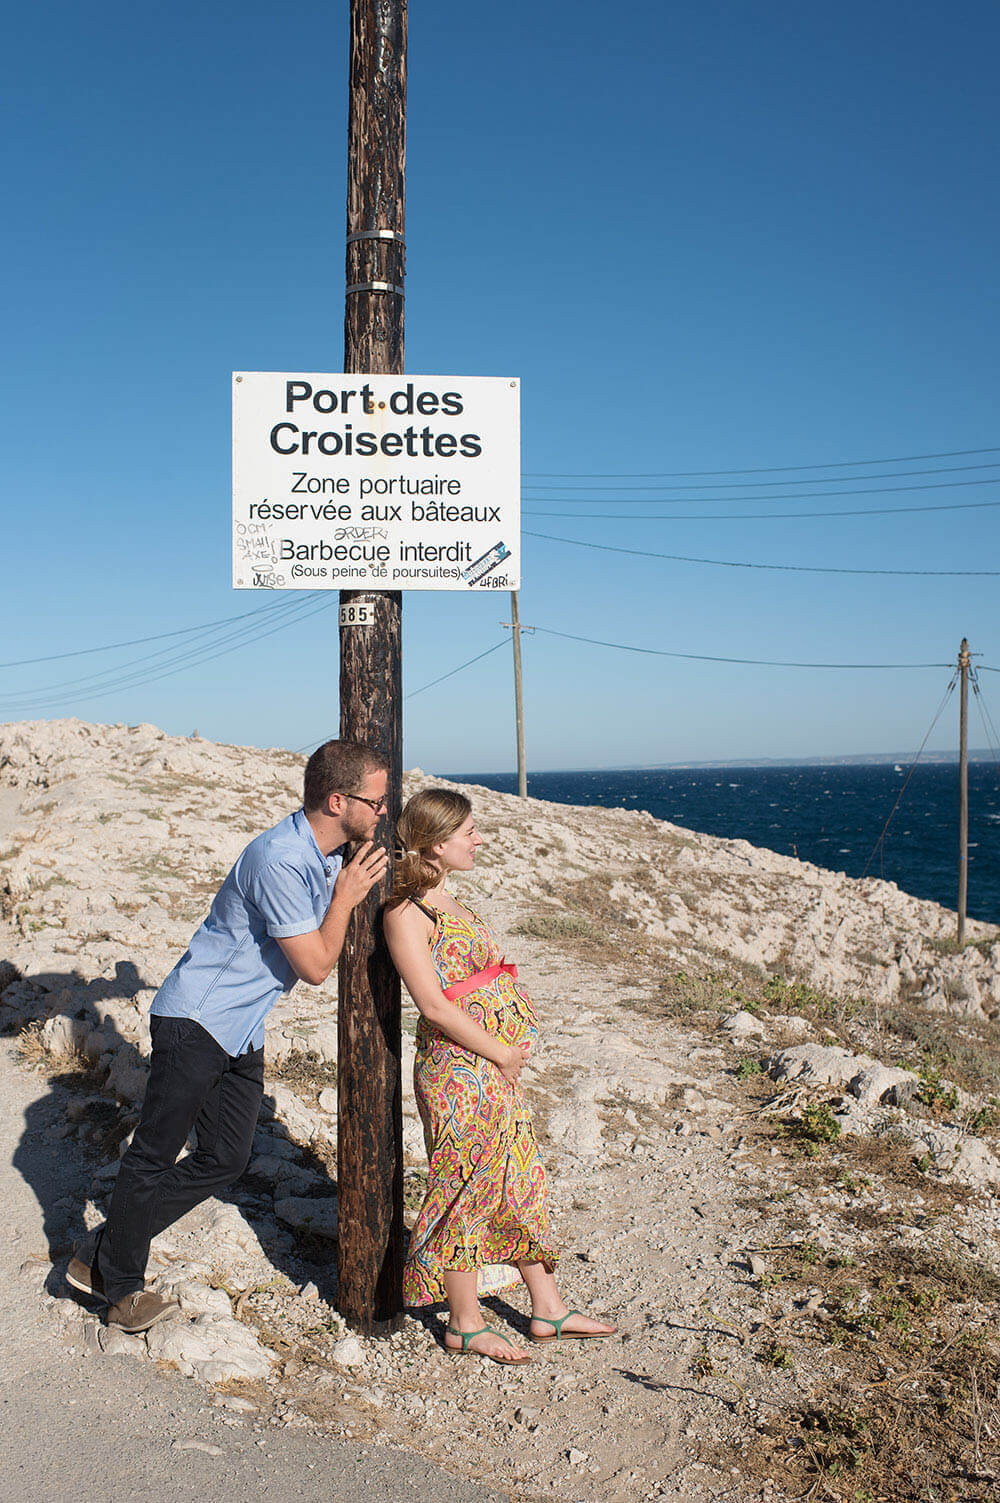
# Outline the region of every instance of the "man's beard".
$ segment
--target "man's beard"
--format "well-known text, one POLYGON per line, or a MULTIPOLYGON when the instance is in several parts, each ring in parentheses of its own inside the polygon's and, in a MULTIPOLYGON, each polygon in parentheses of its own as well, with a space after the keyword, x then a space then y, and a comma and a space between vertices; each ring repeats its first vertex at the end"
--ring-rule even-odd
POLYGON ((347 814, 342 817, 342 828, 347 840, 354 842, 362 842, 371 838, 369 833, 370 825, 370 818, 366 806, 362 804, 357 810, 352 806, 347 814))

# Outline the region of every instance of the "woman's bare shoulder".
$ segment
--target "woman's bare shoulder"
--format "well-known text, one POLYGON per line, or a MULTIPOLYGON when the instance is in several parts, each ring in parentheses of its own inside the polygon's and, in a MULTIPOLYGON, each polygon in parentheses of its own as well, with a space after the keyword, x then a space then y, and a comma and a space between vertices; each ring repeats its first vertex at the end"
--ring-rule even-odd
POLYGON ((417 901, 405 898, 386 906, 382 920, 387 931, 401 933, 411 932, 426 933, 433 929, 434 923, 425 907, 417 901))

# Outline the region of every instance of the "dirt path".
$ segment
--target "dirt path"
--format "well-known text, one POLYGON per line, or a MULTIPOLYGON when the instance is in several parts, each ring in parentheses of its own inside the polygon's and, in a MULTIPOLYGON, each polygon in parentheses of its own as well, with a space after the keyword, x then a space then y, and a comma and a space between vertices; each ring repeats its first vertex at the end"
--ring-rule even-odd
POLYGON ((127 1356, 109 1357, 82 1338, 82 1327, 49 1260, 41 1206, 31 1186, 43 1175, 58 1198, 77 1202, 86 1189, 79 1162, 49 1130, 62 1124, 53 1102, 47 1125, 32 1108, 52 1095, 46 1080, 19 1067, 9 1040, 0 1044, 0 1201, 4 1206, 8 1234, 0 1240, 0 1339, 5 1356, 0 1371, 0 1498, 15 1503, 64 1503, 71 1498, 116 1503, 134 1499, 267 1498, 281 1502, 334 1499, 349 1503, 431 1497, 454 1503, 498 1503, 504 1495, 441 1471, 420 1457, 394 1447, 340 1442, 267 1422, 268 1415, 212 1407, 212 1395, 173 1372, 127 1356))

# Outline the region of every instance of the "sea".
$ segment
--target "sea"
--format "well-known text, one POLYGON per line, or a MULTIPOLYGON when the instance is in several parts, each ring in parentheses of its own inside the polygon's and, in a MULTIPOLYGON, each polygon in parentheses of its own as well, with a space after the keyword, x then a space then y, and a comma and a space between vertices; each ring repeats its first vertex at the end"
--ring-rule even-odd
MULTIPOLYGON (((893 881, 907 893, 953 908, 957 907, 959 790, 957 764, 919 763, 912 771, 901 764, 855 764, 576 771, 528 774, 529 796, 577 806, 595 805, 648 811, 657 818, 718 837, 736 838, 855 877, 867 874, 893 881)), ((1000 771, 993 762, 969 762, 969 853, 967 909, 969 916, 1000 925, 1000 771)), ((516 793, 515 774, 448 774, 452 780, 516 793)))

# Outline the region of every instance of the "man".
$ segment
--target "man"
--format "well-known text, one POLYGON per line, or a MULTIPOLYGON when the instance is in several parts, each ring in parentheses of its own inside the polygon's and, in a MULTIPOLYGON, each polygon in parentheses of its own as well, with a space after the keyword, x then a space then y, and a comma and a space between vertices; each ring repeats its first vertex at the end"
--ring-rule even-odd
POLYGON ((318 986, 328 977, 341 952, 351 912, 385 873, 388 854, 371 843, 386 801, 387 769, 378 753, 358 743, 329 741, 312 754, 304 771, 304 807, 252 841, 238 858, 186 952, 159 989, 151 1008, 152 1051, 149 1080, 140 1120, 120 1168, 105 1225, 79 1245, 65 1275, 72 1286, 109 1304, 108 1322, 131 1334, 144 1331, 177 1308, 143 1285, 151 1238, 239 1176, 248 1162, 262 1093, 265 1017, 279 997, 299 980, 318 986), (343 865, 343 851, 347 841, 362 842, 352 861, 343 865), (177 1161, 193 1127, 197 1147, 177 1161))

